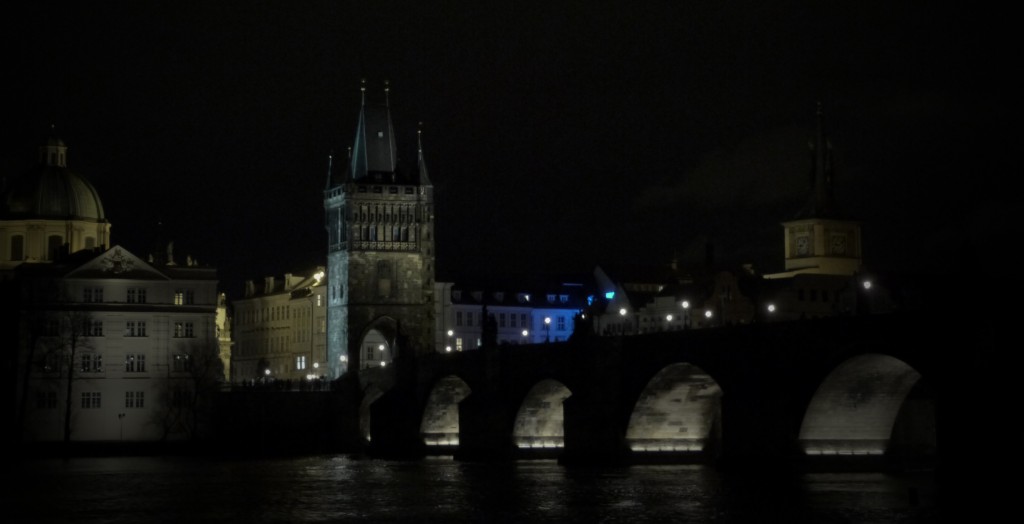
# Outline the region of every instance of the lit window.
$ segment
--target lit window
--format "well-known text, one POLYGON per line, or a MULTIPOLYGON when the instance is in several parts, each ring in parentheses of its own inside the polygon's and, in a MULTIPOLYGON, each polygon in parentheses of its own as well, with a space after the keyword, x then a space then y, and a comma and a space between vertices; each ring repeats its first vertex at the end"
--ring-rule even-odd
POLYGON ((306 357, 305 355, 301 355, 296 357, 296 370, 302 370, 306 369, 306 357))

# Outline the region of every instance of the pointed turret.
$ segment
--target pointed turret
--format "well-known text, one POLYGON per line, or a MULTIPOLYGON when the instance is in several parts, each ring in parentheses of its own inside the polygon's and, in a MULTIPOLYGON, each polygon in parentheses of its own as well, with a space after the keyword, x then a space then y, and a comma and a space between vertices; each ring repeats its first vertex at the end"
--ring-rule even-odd
POLYGON ((810 177, 811 195, 805 207, 799 211, 797 218, 840 218, 840 213, 835 202, 833 188, 833 175, 832 146, 826 134, 825 129, 822 104, 818 101, 816 113, 816 128, 814 138, 807 144, 811 155, 811 170, 810 177))
POLYGON ((359 180, 374 174, 382 174, 389 178, 394 176, 397 166, 397 158, 394 132, 390 113, 389 100, 389 85, 385 82, 385 102, 384 106, 376 105, 366 105, 366 87, 364 81, 361 87, 362 97, 362 105, 359 118, 351 161, 350 174, 352 180, 359 180))
POLYGON ((419 184, 424 186, 431 185, 431 183, 429 179, 427 167, 424 159, 422 143, 422 122, 420 122, 419 128, 417 131, 417 162, 418 180, 419 184))

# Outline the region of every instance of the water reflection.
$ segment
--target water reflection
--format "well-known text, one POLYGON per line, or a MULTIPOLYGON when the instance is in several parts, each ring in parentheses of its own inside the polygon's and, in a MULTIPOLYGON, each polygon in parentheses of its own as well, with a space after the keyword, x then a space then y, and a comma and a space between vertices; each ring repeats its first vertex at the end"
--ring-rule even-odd
POLYGON ((893 477, 881 474, 736 475, 697 465, 635 466, 620 468, 566 468, 551 461, 526 461, 504 464, 461 463, 443 457, 414 462, 393 462, 338 456, 251 460, 167 457, 54 459, 27 461, 12 474, 20 475, 12 490, 16 522, 332 522, 355 521, 392 522, 697 522, 930 522, 934 510, 933 485, 929 477, 893 477))

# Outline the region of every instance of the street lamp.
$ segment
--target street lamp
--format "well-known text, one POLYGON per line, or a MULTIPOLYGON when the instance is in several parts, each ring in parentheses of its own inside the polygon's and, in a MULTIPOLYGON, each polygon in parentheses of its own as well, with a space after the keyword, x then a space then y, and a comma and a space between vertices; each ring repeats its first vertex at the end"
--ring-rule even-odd
POLYGON ((549 317, 545 317, 544 320, 546 336, 546 341, 550 343, 550 330, 551 318, 549 317))
POLYGON ((690 309, 690 304, 688 300, 683 300, 680 305, 684 311, 682 320, 683 324, 683 329, 686 329, 690 323, 690 314, 689 307, 690 309))

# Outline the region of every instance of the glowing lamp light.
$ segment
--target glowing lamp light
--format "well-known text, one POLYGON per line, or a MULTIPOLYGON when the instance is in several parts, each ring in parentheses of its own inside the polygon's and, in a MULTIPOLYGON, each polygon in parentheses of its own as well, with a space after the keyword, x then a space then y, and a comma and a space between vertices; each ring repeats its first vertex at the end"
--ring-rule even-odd
POLYGON ((446 352, 451 352, 452 349, 450 345, 448 346, 446 346, 445 349, 446 352))
POLYGON ((381 368, 382 367, 386 367, 387 363, 387 362, 382 360, 380 363, 381 368))
POLYGON ((619 311, 619 313, 621 316, 625 316, 627 314, 627 310, 625 308, 621 308, 619 311))
POLYGON ((346 355, 341 355, 339 358, 340 361, 343 362, 347 362, 348 360, 346 355))
POLYGON ((544 322, 546 325, 550 325, 551 321, 551 319, 550 317, 546 317, 544 318, 544 322))
POLYGON ((615 295, 615 292, 613 291, 608 291, 610 292, 606 292, 605 295, 604 295, 607 300, 610 300, 614 299, 615 295))
POLYGON ((264 374, 265 372, 265 375, 269 376, 271 373, 270 369, 265 369, 264 374))
POLYGON ((380 351, 384 351, 385 350, 385 346, 382 344, 381 343, 378 347, 378 348, 380 351))
POLYGON ((522 332, 522 336, 525 337, 527 337, 529 333, 527 329, 526 331, 525 328, 522 332))
POLYGON ((705 316, 706 318, 710 318, 714 315, 713 314, 711 310, 706 310, 705 312, 705 316))
POLYGON ((685 309, 687 309, 690 307, 690 303, 686 300, 685 300, 681 302, 681 307, 685 309))
POLYGON ((449 337, 453 336, 454 332, 453 330, 449 329, 447 332, 447 334, 449 337))
POLYGON ((319 366, 318 362, 314 362, 313 365, 314 369, 318 368, 319 366))
POLYGON ((767 311, 770 313, 774 313, 776 310, 776 306, 773 304, 768 304, 767 307, 767 311))
POLYGON ((872 282, 869 280, 865 280, 862 285, 863 285, 864 289, 867 290, 871 289, 872 285, 872 282))
POLYGON ((667 315, 666 316, 666 321, 671 322, 673 319, 673 315, 669 314, 667 315))

